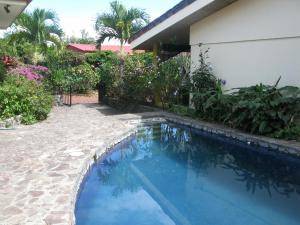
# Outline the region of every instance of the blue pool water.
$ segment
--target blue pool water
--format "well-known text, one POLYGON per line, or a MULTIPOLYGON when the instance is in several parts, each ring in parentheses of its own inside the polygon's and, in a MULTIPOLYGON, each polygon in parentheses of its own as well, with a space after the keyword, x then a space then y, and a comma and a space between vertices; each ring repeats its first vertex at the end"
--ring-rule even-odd
POLYGON ((267 149, 259 149, 206 134, 170 123, 164 123, 146 126, 133 137, 118 145, 100 161, 93 166, 83 182, 76 206, 76 225, 171 225, 175 224, 192 225, 300 225, 300 161, 284 155, 273 154, 267 149))

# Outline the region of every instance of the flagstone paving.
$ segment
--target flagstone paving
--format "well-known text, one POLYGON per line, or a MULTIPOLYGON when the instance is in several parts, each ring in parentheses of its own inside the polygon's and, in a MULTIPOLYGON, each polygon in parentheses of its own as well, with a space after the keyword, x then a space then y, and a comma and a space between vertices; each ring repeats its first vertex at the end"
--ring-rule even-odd
POLYGON ((0 224, 3 225, 68 225, 74 223, 74 200, 78 185, 87 166, 86 163, 90 161, 97 150, 99 154, 105 151, 107 146, 130 133, 135 125, 128 123, 126 119, 122 118, 106 106, 77 105, 72 107, 60 107, 54 108, 48 119, 40 123, 30 126, 24 126, 20 127, 15 130, 0 130, 0 224))

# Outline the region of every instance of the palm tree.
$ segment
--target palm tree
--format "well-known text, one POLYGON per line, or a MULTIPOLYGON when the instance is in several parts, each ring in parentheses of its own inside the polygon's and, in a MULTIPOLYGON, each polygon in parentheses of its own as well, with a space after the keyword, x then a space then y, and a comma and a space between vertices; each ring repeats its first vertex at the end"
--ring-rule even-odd
POLYGON ((33 12, 26 12, 21 14, 16 20, 14 26, 14 30, 10 36, 12 41, 19 41, 23 40, 33 44, 36 46, 46 46, 47 42, 51 42, 56 45, 60 45, 60 38, 63 34, 62 30, 59 25, 59 21, 57 16, 55 12, 48 10, 36 8, 33 12))
POLYGON ((98 33, 100 37, 97 41, 98 46, 101 46, 105 39, 118 39, 121 45, 120 50, 123 51, 123 46, 129 39, 131 35, 138 31, 149 22, 149 16, 144 10, 137 8, 131 8, 127 10, 125 6, 118 1, 114 1, 110 3, 111 13, 105 13, 98 15, 95 24, 95 28, 98 33))

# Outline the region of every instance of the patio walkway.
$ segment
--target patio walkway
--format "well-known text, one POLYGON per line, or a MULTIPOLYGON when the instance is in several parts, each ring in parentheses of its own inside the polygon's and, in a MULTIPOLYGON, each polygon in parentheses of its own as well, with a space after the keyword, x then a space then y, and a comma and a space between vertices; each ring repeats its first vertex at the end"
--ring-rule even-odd
POLYGON ((55 224, 66 225, 72 224, 73 220, 73 216, 74 198, 76 190, 76 186, 80 181, 81 176, 84 172, 85 164, 90 160, 91 161, 96 151, 100 151, 104 152, 107 146, 129 133, 136 126, 126 120, 129 118, 139 118, 139 116, 127 114, 119 115, 114 111, 108 107, 96 105, 78 105, 71 107, 54 108, 50 116, 47 120, 32 126, 23 126, 15 130, 0 131, 0 225, 51 225, 55 224))

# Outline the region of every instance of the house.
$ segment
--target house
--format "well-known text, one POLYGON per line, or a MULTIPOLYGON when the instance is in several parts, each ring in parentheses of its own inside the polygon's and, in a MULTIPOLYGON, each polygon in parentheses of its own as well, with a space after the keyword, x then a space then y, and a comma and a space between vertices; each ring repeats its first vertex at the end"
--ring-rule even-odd
MULTIPOLYGON (((91 44, 70 44, 66 46, 68 50, 76 52, 85 54, 86 53, 90 53, 95 52, 99 50, 96 46, 97 45, 91 44)), ((108 51, 119 52, 120 50, 120 46, 116 45, 102 45, 101 48, 101 51, 108 51)), ((127 53, 127 54, 131 54, 133 52, 130 46, 123 46, 123 51, 127 53)))
POLYGON ((205 50, 209 48, 209 60, 215 74, 220 78, 226 80, 226 88, 230 88, 254 85, 261 82, 265 84, 275 84, 278 78, 282 76, 280 83, 281 86, 289 85, 300 86, 300 0, 287 0, 283 1, 275 0, 184 0, 142 29, 131 38, 130 42, 133 49, 140 49, 153 51, 157 53, 164 52, 172 52, 191 51, 191 57, 193 69, 198 63, 200 49, 205 50))
POLYGON ((5 29, 9 27, 15 20, 18 15, 23 12, 23 11, 31 1, 32 0, 0 0, 0 29, 5 29))

